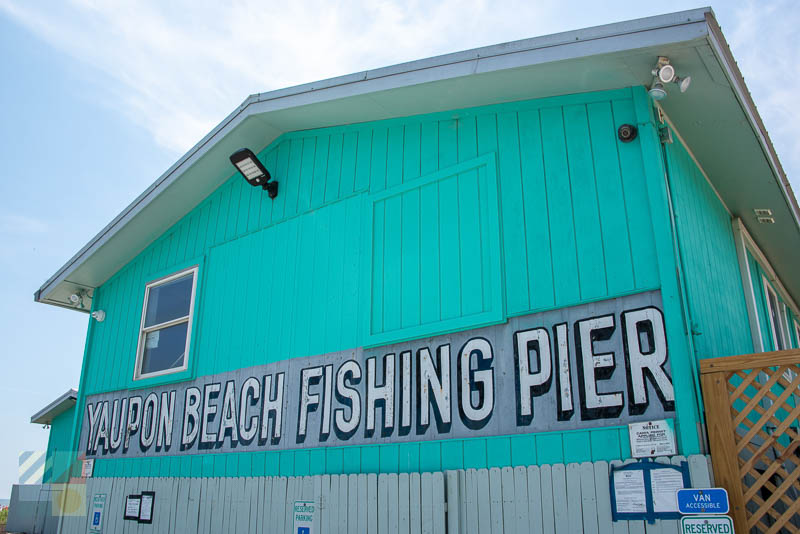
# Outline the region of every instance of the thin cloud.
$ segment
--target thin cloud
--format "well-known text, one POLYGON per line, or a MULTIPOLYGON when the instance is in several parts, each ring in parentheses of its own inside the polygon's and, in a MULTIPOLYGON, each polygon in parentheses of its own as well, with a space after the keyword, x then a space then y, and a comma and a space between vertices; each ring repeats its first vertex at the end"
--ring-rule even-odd
POLYGON ((166 3, 73 1, 56 5, 5 0, 0 0, 0 9, 58 49, 96 68, 112 82, 105 90, 106 105, 117 107, 133 121, 151 133, 157 143, 179 154, 190 147, 249 94, 474 46, 547 32, 544 22, 552 8, 550 2, 517 2, 498 10, 490 1, 397 2, 385 1, 355 3, 315 0, 308 2, 272 3, 244 0, 233 3, 172 2, 166 3), (509 11, 518 15, 509 21, 509 11))
MULTIPOLYGON (((157 143, 179 155, 194 144, 249 94, 452 51, 649 14, 652 8, 626 6, 622 14, 587 3, 577 12, 574 5, 547 1, 430 0, 351 2, 340 0, 312 0, 284 3, 241 0, 233 2, 187 1, 163 2, 72 0, 65 2, 25 2, 21 0, 0 0, 0 10, 59 50, 96 69, 101 101, 150 133, 157 143)), ((800 71, 793 64, 800 5, 792 0, 782 0, 770 3, 747 1, 720 9, 719 16, 732 26, 724 28, 752 93, 796 190, 800 190, 800 111, 794 95, 800 71)))

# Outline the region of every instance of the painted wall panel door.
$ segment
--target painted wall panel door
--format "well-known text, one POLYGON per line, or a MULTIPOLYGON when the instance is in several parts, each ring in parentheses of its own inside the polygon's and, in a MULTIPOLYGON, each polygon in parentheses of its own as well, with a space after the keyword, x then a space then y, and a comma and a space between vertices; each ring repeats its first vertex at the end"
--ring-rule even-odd
POLYGON ((680 247, 680 255, 693 331, 693 342, 698 358, 705 358, 750 353, 753 347, 732 228, 730 215, 683 144, 676 142, 665 145, 666 163, 669 176, 669 183, 680 247))
POLYGON ((467 326, 485 325, 502 321, 504 317, 502 296, 496 162, 494 154, 488 154, 425 176, 371 197, 371 236, 370 249, 371 311, 367 345, 375 345, 455 330, 467 326))

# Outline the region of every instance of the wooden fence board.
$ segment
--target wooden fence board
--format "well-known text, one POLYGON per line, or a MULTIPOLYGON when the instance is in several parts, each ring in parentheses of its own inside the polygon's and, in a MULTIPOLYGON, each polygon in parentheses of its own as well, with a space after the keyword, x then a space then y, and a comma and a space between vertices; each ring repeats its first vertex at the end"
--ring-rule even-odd
POLYGON ((544 465, 540 467, 541 483, 542 513, 543 532, 552 533, 556 532, 556 521, 554 505, 553 480, 552 465, 544 465))
POLYGON ((506 533, 514 532, 516 523, 516 513, 515 488, 513 470, 511 467, 504 467, 500 470, 501 486, 502 518, 503 520, 502 531, 506 533))
POLYGON ((387 497, 388 519, 388 534, 398 534, 398 500, 399 496, 398 479, 397 474, 391 473, 386 475, 387 481, 387 497))
POLYGON ((526 534, 531 531, 530 526, 528 492, 528 476, 526 468, 522 466, 518 466, 513 469, 514 495, 514 503, 515 513, 513 521, 513 530, 514 534, 526 534))
POLYGON ((377 534, 377 475, 373 473, 367 474, 367 530, 368 534, 377 534))
POLYGON ((339 490, 340 486, 339 481, 340 476, 346 476, 344 475, 330 475, 330 481, 328 517, 327 527, 324 527, 326 532, 334 533, 334 534, 339 532, 339 514, 342 510, 341 503, 339 497, 339 490))
POLYGON ((355 496, 349 496, 349 479, 348 475, 341 475, 338 480, 339 486, 339 499, 340 509, 338 517, 338 529, 340 533, 345 533, 349 532, 348 527, 348 509, 351 498, 355 498, 355 496))
POLYGON ((477 497, 478 519, 478 533, 489 533, 492 529, 490 507, 489 471, 485 469, 481 469, 477 471, 477 497))
POLYGON ((469 534, 477 534, 479 527, 479 503, 478 486, 479 484, 477 470, 473 469, 468 469, 465 473, 465 501, 467 521, 466 526, 466 532, 469 534))
POLYGON ((273 482, 273 492, 271 504, 270 524, 272 525, 272 533, 277 534, 283 533, 287 528, 285 524, 285 515, 284 511, 287 494, 288 480, 286 477, 277 477, 273 482))
POLYGON ((569 526, 569 532, 581 532, 583 520, 582 508, 581 481, 580 465, 576 463, 571 463, 566 466, 566 488, 567 500, 562 502, 566 503, 567 523, 569 526))
POLYGON ((444 477, 443 472, 435 472, 432 476, 432 492, 433 514, 433 531, 437 533, 445 532, 445 500, 444 477))
POLYGON ((347 475, 348 491, 347 524, 351 527, 351 531, 359 522, 359 512, 361 508, 365 510, 363 502, 359 498, 359 475, 355 474, 347 475))
POLYGON ((378 501, 377 506, 378 530, 378 534, 388 534, 388 492, 386 475, 381 474, 378 478, 378 501))
POLYGON ((458 477, 459 493, 461 500, 459 519, 459 528, 457 532, 459 534, 466 534, 467 530, 466 528, 467 514, 466 506, 464 506, 466 493, 466 474, 464 470, 458 470, 458 477))
POLYGON ((410 528, 411 532, 417 533, 421 531, 422 527, 421 510, 421 477, 419 473, 411 473, 409 477, 410 497, 409 515, 410 519, 410 528))
POLYGON ((350 475, 356 477, 357 483, 357 514, 356 523, 358 531, 362 533, 368 532, 368 478, 367 474, 359 474, 357 475, 350 475))
POLYGON ((458 527, 460 512, 460 501, 458 481, 458 471, 446 471, 445 476, 446 497, 447 505, 447 514, 448 532, 456 534, 459 532, 458 527))
POLYGON ((554 510, 555 530, 556 534, 566 534, 570 533, 569 527, 570 525, 567 510, 563 503, 568 503, 566 481, 566 467, 562 464, 554 464, 552 467, 552 481, 554 510))
POLYGON ((327 474, 321 476, 320 508, 320 529, 324 532, 333 532, 330 525, 331 503, 331 475, 327 474))
MULTIPOLYGON (((398 475, 398 530, 399 534, 411 534, 410 525, 410 515, 409 511, 411 499, 410 494, 409 473, 402 473, 398 475)), ((454 532, 452 529, 450 532, 454 532)))
POLYGON ((502 534, 503 530, 503 505, 502 488, 501 471, 497 467, 489 469, 489 506, 491 530, 492 534, 502 534))
POLYGON ((539 466, 529 466, 526 470, 527 477, 528 497, 528 517, 531 534, 542 534, 545 532, 543 524, 544 517, 542 495, 541 474, 541 470, 539 466))
POLYGON ((421 532, 424 534, 433 534, 434 530, 433 523, 432 485, 432 474, 426 472, 421 475, 421 506, 422 510, 421 517, 422 525, 421 532))
POLYGON ((590 462, 584 462, 580 464, 580 474, 581 494, 582 498, 581 503, 583 514, 584 533, 589 534, 599 534, 599 519, 595 481, 594 463, 590 462))

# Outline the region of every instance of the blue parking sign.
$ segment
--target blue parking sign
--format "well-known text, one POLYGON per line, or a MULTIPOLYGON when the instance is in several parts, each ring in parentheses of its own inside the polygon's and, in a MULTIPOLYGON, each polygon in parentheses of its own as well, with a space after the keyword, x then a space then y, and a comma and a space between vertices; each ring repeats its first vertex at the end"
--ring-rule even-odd
POLYGON ((706 488, 704 489, 693 488, 689 489, 681 489, 677 491, 678 510, 682 514, 727 514, 729 510, 729 501, 727 491, 723 488, 706 488))
POLYGON ((297 532, 297 534, 310 534, 310 528, 308 527, 298 527, 297 532))

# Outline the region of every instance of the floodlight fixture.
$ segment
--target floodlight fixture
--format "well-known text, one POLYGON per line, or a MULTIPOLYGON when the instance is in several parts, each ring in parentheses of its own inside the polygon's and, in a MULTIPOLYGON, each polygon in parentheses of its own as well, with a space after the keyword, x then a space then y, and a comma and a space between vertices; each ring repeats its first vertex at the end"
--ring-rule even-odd
POLYGON ((665 56, 659 56, 655 66, 651 72, 653 79, 648 92, 654 100, 663 100, 667 95, 665 84, 674 83, 678 86, 681 93, 685 93, 691 82, 691 76, 678 76, 675 68, 670 62, 669 58, 665 56))
POLYGON ((253 152, 247 148, 243 148, 233 153, 230 157, 230 161, 237 169, 249 184, 255 187, 259 186, 268 192, 269 197, 273 199, 277 196, 278 190, 278 182, 271 179, 270 173, 253 152))
POLYGON ((659 101, 664 99, 667 95, 667 93, 662 82, 661 82, 656 79, 655 78, 653 82, 648 92, 648 93, 654 100, 659 101))

